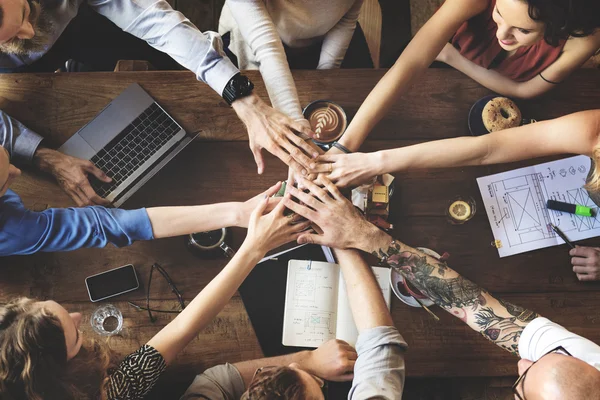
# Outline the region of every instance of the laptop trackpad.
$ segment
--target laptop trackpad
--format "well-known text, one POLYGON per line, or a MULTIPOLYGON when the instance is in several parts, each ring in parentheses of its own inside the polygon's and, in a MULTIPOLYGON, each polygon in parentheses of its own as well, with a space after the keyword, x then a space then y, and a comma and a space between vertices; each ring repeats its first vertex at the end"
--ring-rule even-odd
POLYGON ((133 118, 129 115, 124 115, 122 111, 117 108, 113 103, 108 106, 79 132, 79 133, 89 144, 97 152, 102 149, 120 132, 130 123, 133 118))
POLYGON ((58 149, 62 153, 76 157, 88 160, 92 158, 97 152, 97 151, 89 145, 83 137, 76 133, 65 143, 58 149))

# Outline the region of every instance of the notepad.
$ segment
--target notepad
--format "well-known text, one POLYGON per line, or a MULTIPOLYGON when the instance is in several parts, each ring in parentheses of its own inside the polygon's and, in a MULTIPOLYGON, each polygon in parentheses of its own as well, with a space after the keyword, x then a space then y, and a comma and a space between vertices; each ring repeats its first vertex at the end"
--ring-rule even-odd
MULTIPOLYGON (((317 347, 328 340, 337 338, 345 341, 354 346, 358 337, 358 332, 352 316, 345 283, 339 265, 325 262, 300 260, 290 260, 288 266, 287 284, 283 325, 282 343, 286 346, 309 347, 317 347)), ((386 303, 389 310, 391 299, 391 292, 389 284, 389 269, 382 267, 372 267, 374 274, 383 294, 386 303)))

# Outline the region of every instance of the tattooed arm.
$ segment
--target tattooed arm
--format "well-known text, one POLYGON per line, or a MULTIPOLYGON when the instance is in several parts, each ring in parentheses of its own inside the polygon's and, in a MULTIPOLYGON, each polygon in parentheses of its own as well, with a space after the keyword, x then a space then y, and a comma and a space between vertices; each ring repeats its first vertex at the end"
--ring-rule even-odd
POLYGON ((520 336, 525 326, 539 315, 533 312, 494 297, 491 293, 465 278, 442 262, 420 251, 395 240, 385 233, 375 228, 370 228, 373 230, 372 239, 369 243, 365 242, 363 250, 368 251, 379 258, 386 264, 402 273, 410 282, 439 306, 465 322, 473 329, 502 348, 518 355, 518 344, 520 336))
POLYGON ((295 188, 289 189, 291 195, 305 204, 301 205, 288 198, 284 199, 284 205, 318 225, 323 233, 305 233, 298 239, 299 243, 315 243, 340 248, 356 248, 375 255, 386 264, 398 270, 422 292, 445 310, 462 320, 485 337, 504 349, 516 354, 520 336, 525 326, 538 316, 536 313, 495 298, 488 292, 476 284, 461 276, 442 262, 398 241, 368 222, 329 180, 321 178, 325 186, 324 190, 311 182, 303 180, 304 185, 311 193, 305 193, 295 188))

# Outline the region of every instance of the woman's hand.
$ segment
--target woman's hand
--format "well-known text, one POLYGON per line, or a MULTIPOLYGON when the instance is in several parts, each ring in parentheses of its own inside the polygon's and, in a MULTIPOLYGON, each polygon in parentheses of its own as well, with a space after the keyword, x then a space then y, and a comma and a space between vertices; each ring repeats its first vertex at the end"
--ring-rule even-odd
POLYGON ((267 208, 271 199, 267 196, 257 205, 250 217, 247 236, 242 246, 242 248, 264 254, 273 249, 292 241, 296 241, 301 234, 310 226, 310 221, 306 221, 298 222, 295 214, 284 215, 285 206, 281 200, 273 210, 267 213, 267 208))
POLYGON ((310 172, 313 173, 323 174, 339 187, 343 187, 358 186, 362 184, 369 183, 379 174, 379 153, 362 153, 340 154, 333 155, 327 154, 318 157, 310 166, 310 172))
POLYGON ((239 206, 236 226, 247 228, 252 213, 258 205, 267 197, 268 201, 266 212, 272 211, 281 200, 281 198, 272 198, 279 190, 281 186, 282 182, 277 182, 277 183, 265 191, 240 204, 239 206))

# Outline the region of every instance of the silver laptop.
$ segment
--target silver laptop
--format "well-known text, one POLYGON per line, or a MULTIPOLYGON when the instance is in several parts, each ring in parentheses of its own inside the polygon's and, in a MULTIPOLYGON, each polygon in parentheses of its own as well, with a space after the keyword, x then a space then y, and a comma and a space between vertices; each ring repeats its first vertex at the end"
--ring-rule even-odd
POLYGON ((132 84, 98 114, 95 118, 76 133, 57 150, 63 153, 90 161, 112 178, 112 182, 104 183, 90 176, 90 181, 95 191, 118 207, 124 202, 186 146, 192 141, 193 137, 188 136, 181 126, 168 114, 137 84, 132 84))

